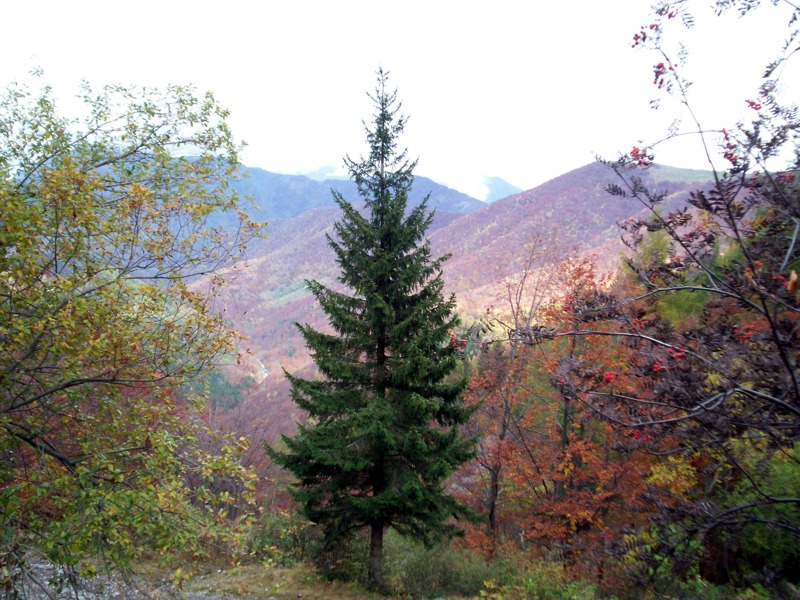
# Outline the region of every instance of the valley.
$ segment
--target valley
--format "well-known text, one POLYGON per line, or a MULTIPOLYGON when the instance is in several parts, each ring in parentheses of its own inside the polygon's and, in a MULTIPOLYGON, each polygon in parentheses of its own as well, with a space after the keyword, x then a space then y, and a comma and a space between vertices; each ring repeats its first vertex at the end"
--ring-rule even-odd
MULTIPOLYGON (((326 238, 339 214, 331 199, 331 187, 350 199, 357 199, 352 183, 340 180, 317 182, 301 176, 280 175, 249 168, 249 176, 237 188, 253 196, 259 208, 251 218, 269 220, 266 239, 253 244, 248 259, 228 281, 218 300, 227 320, 244 336, 238 366, 233 359, 222 370, 233 383, 248 379, 255 383, 243 393, 241 405, 235 410, 249 416, 235 421, 261 424, 271 442, 294 429, 294 422, 302 417, 290 399, 283 371, 306 376, 313 372, 313 363, 294 324, 298 322, 325 329, 325 319, 303 282, 308 279, 335 286, 338 269, 326 238), (270 210, 290 217, 269 219, 270 210)), ((623 250, 619 221, 648 214, 637 199, 611 197, 605 190, 617 177, 607 166, 596 162, 566 173, 535 188, 486 204, 424 178, 416 178, 410 201, 413 206, 430 193, 429 206, 436 214, 429 232, 434 256, 451 255, 443 270, 447 293, 455 294, 464 324, 481 317, 487 307, 498 303, 503 293, 502 281, 519 276, 530 244, 546 245, 555 262, 569 252, 592 256, 603 271, 616 270, 623 250)), ((685 205, 690 190, 709 181, 711 173, 656 165, 640 172, 644 181, 667 190, 666 209, 685 205)))

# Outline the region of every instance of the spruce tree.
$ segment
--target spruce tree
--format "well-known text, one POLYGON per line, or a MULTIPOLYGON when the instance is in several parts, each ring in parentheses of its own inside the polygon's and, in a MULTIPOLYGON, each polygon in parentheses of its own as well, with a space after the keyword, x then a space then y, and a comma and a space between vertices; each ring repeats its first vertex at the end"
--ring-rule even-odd
POLYGON ((395 92, 387 92, 387 74, 379 69, 375 94, 369 96, 376 109, 371 126, 365 124, 369 154, 358 161, 344 159, 366 208, 360 211, 340 194, 332 192, 342 214, 328 240, 336 255, 344 291, 334 290, 315 281, 306 282, 329 319, 333 334, 297 324, 322 376, 312 381, 290 376, 293 399, 309 416, 294 438, 284 437, 285 452, 268 449, 269 454, 298 478, 292 494, 309 520, 321 526, 326 546, 339 542, 356 529, 370 528, 369 578, 373 585, 382 586, 382 553, 384 533, 388 527, 429 544, 457 531, 452 519, 468 515, 468 510, 445 492, 444 483, 457 467, 474 455, 474 442, 459 430, 472 412, 461 403, 464 379, 452 377, 459 359, 450 342, 452 329, 457 325, 454 296, 444 297, 441 269, 445 257, 433 259, 425 234, 433 219, 426 202, 409 210, 407 205, 416 161, 408 161, 405 150, 398 151, 397 142, 405 124, 395 92))

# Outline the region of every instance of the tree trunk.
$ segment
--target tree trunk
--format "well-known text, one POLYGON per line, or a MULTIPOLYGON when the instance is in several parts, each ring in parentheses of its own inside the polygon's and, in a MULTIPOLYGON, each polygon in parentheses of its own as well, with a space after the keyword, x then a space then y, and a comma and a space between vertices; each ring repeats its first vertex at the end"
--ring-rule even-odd
POLYGON ((383 540, 384 530, 384 526, 382 522, 380 523, 372 523, 371 530, 370 551, 368 564, 370 584, 377 589, 383 588, 382 561, 383 540))
POLYGON ((500 464, 497 464, 489 469, 490 477, 489 491, 487 500, 488 508, 488 522, 490 533, 494 536, 497 532, 496 507, 500 491, 500 464))
POLYGON ((500 473, 501 465, 499 462, 493 468, 489 469, 490 475, 490 482, 488 500, 488 524, 490 540, 489 541, 490 546, 488 550, 491 558, 495 557, 499 539, 499 534, 497 522, 497 506, 499 494, 501 489, 500 478, 500 473))

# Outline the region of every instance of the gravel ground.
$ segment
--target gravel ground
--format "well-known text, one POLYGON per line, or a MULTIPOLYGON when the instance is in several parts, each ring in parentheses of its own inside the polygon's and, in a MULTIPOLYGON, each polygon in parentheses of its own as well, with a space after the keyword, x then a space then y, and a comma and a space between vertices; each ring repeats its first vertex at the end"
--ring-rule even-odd
POLYGON ((45 563, 33 563, 28 565, 30 569, 30 576, 16 582, 16 587, 13 591, 0 589, 0 598, 14 598, 14 592, 20 600, 171 600, 229 600, 236 597, 227 595, 218 595, 202 592, 181 591, 169 581, 143 581, 138 576, 128 579, 118 576, 109 577, 101 576, 79 581, 78 590, 65 583, 60 590, 55 585, 48 585, 48 582, 57 580, 58 573, 54 567, 45 563))

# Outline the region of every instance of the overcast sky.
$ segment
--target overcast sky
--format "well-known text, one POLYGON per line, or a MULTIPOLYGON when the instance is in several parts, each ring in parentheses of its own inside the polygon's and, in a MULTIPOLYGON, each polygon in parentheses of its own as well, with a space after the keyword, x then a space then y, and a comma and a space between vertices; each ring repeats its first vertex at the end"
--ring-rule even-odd
MULTIPOLYGON (((95 85, 109 82, 152 86, 189 83, 212 91, 230 111, 235 135, 249 143, 242 157, 245 164, 281 173, 305 173, 329 166, 341 169, 343 154, 361 155, 364 137, 361 121, 370 118, 372 109, 365 92, 373 89, 377 67, 386 69, 410 118, 403 142, 420 161, 416 172, 481 198, 483 177, 496 175, 525 190, 593 160, 596 153, 611 158, 628 151, 639 139, 658 140, 677 113, 668 105, 655 112, 647 104, 659 94, 652 84, 652 65, 659 60, 654 54, 631 50, 632 35, 651 20, 648 0, 572 0, 568 2, 437 0, 392 2, 372 0, 187 2, 178 0, 96 1, 14 1, 3 5, 4 32, 0 38, 0 84, 22 79, 36 65, 61 94, 71 94, 83 77, 95 85)), ((762 66, 777 53, 786 34, 785 17, 769 4, 744 20, 733 14, 717 18, 706 8, 712 0, 697 1, 698 25, 689 33, 673 22, 672 40, 685 39, 690 51, 688 76, 696 82, 690 99, 704 127, 732 126, 746 111, 745 99, 754 97, 762 66)), ((657 160, 678 166, 705 167, 697 142, 662 148, 657 160)))

